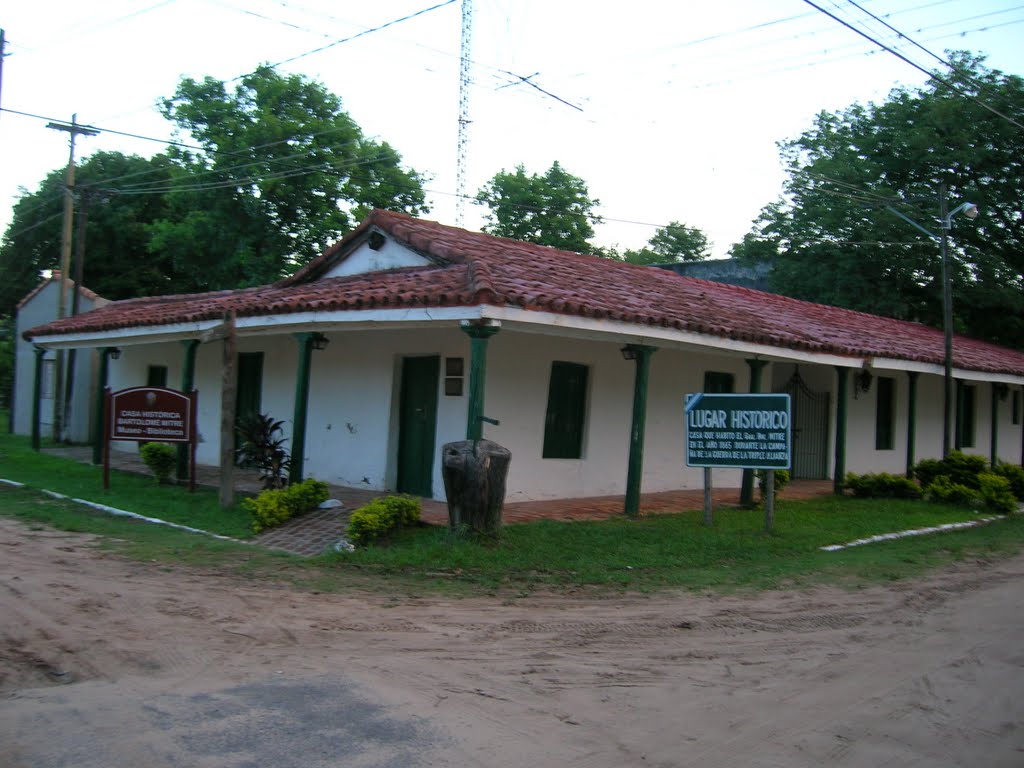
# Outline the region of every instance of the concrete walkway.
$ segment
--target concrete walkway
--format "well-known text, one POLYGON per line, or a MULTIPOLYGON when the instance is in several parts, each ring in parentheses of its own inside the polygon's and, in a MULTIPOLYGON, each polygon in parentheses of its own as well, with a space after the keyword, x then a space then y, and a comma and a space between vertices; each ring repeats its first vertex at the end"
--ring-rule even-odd
MULTIPOLYGON (((331 498, 341 501, 343 506, 309 513, 249 540, 260 545, 307 556, 320 554, 334 546, 342 537, 351 511, 389 492, 330 485, 331 498)), ((624 496, 595 497, 506 503, 501 517, 505 524, 531 522, 545 519, 567 521, 607 519, 624 513, 624 496)), ((703 488, 641 494, 640 511, 642 515, 703 509, 703 488)), ((797 480, 790 483, 779 495, 780 499, 800 499, 830 494, 833 490, 832 481, 797 480)), ((111 468, 142 474, 150 474, 137 453, 114 451, 111 455, 111 468)), ((422 498, 422 521, 437 525, 448 525, 447 503, 422 498)), ((236 492, 256 494, 261 487, 257 472, 235 469, 233 479, 236 492)), ((85 445, 44 449, 48 453, 91 464, 91 448, 85 445)), ((712 495, 716 507, 738 505, 739 488, 715 488, 712 495)), ((219 487, 219 471, 216 467, 197 466, 197 484, 214 488, 219 487)))

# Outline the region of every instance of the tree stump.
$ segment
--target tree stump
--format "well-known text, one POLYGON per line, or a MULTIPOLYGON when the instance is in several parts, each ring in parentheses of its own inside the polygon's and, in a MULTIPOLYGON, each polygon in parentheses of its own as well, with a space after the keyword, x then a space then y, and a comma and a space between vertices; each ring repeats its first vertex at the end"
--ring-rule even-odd
POLYGON ((442 472, 447 499, 450 526, 452 530, 467 529, 476 533, 494 536, 499 532, 506 487, 506 479, 511 456, 509 450, 491 441, 482 439, 478 441, 467 440, 448 443, 442 446, 442 472))

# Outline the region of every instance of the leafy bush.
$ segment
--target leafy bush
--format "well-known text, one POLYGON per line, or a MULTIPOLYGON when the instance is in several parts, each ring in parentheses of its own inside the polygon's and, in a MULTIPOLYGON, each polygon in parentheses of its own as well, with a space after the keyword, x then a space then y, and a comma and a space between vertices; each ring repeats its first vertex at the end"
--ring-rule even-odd
POLYGON ((928 489, 938 477, 947 473, 943 471, 943 464, 941 460, 937 459, 924 459, 916 464, 913 468, 913 473, 921 488, 928 489))
POLYGON ((925 490, 925 497, 928 501, 964 506, 981 506, 982 499, 979 491, 965 485, 952 482, 948 476, 940 474, 925 490))
POLYGON ((310 478, 302 482, 293 484, 287 489, 287 495, 293 507, 299 512, 306 511, 314 508, 330 497, 328 483, 310 478))
POLYGON ((283 489, 270 489, 262 491, 257 497, 244 499, 241 504, 249 512, 252 519, 252 529, 256 533, 281 524, 296 515, 315 508, 329 497, 328 485, 324 482, 310 479, 283 489))
POLYGON ((276 421, 266 414, 255 414, 246 418, 241 419, 236 427, 236 432, 241 443, 236 452, 236 463, 240 466, 254 468, 260 471, 260 477, 264 489, 283 489, 288 483, 287 474, 290 468, 290 456, 283 444, 288 441, 280 435, 283 421, 276 421))
POLYGON ((150 442, 140 445, 140 453, 142 460, 152 473, 159 484, 163 484, 169 481, 176 467, 177 461, 177 451, 173 446, 163 443, 150 442))
POLYGON ((1007 479, 1010 484, 1011 491, 1018 501, 1024 502, 1024 468, 1017 465, 1000 462, 991 470, 996 474, 1007 479))
POLYGON ((914 467, 914 473, 922 488, 928 489, 938 477, 947 476, 953 485, 962 485, 975 490, 980 488, 978 476, 987 469, 988 465, 984 457, 976 455, 967 455, 960 451, 953 451, 943 459, 927 459, 920 462, 914 467))
POLYGON ((419 522, 422 508, 420 500, 414 497, 404 496, 390 496, 383 499, 383 503, 387 506, 396 521, 398 525, 409 526, 414 525, 419 522))
POLYGON ((979 475, 980 489, 980 494, 987 507, 1001 514, 1008 514, 1014 512, 1017 507, 1017 500, 1011 489, 1011 483, 1006 477, 990 472, 986 472, 979 475))
MULTIPOLYGON (((790 481, 791 476, 789 471, 784 469, 778 469, 774 471, 774 490, 777 495, 790 481)), ((767 470, 757 470, 756 474, 762 501, 764 500, 766 489, 766 484, 767 470)))
POLYGON ((420 520, 421 504, 418 499, 406 496, 391 496, 384 498, 376 499, 351 513, 347 531, 347 538, 355 545, 364 546, 387 536, 400 527, 414 524, 420 520))
POLYGON ((858 475, 849 472, 845 479, 845 487, 850 489, 854 496, 865 498, 890 498, 919 499, 923 495, 920 487, 913 481, 905 476, 881 473, 858 475))

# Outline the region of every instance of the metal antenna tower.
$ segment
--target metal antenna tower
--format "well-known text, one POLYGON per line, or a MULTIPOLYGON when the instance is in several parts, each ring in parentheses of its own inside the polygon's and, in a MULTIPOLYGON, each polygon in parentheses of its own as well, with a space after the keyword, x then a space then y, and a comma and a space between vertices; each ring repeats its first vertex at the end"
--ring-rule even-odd
POLYGON ((462 0, 461 7, 460 79, 457 154, 456 201, 455 221, 457 226, 463 226, 464 205, 466 196, 466 170, 468 149, 470 68, 473 4, 473 0, 462 0))

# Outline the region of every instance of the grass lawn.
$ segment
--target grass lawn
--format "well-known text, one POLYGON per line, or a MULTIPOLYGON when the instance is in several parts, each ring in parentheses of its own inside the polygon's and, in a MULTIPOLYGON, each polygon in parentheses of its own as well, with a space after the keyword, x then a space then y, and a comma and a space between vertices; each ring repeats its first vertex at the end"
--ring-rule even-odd
POLYGON ((928 569, 960 559, 1006 556, 1024 549, 1024 516, 1012 515, 985 526, 954 532, 910 538, 826 553, 819 547, 886 533, 978 518, 976 510, 920 502, 829 497, 777 503, 773 533, 766 534, 761 510, 719 509, 713 527, 703 527, 701 510, 648 516, 634 522, 621 518, 602 521, 565 522, 545 521, 505 526, 498 542, 484 543, 453 537, 445 527, 421 526, 402 531, 387 543, 350 553, 307 559, 109 516, 72 503, 39 494, 42 488, 231 536, 248 536, 248 517, 239 509, 219 510, 215 492, 158 486, 146 478, 121 473, 108 491, 102 490, 100 469, 33 452, 25 439, 2 434, 0 438, 0 477, 27 483, 26 489, 0 487, 0 514, 30 523, 103 535, 102 546, 125 556, 149 561, 192 565, 245 577, 327 591, 358 587, 409 594, 433 592, 452 594, 524 594, 537 590, 649 591, 670 588, 727 590, 783 588, 821 583, 855 586, 912 577, 928 569))
POLYGON ((102 488, 102 467, 89 465, 33 451, 28 438, 11 435, 4 430, 0 435, 0 478, 21 482, 32 488, 45 489, 66 495, 228 536, 242 538, 252 536, 249 515, 238 504, 226 510, 219 506, 217 490, 198 488, 192 494, 182 487, 157 484, 152 478, 111 470, 110 489, 102 488))

